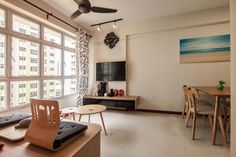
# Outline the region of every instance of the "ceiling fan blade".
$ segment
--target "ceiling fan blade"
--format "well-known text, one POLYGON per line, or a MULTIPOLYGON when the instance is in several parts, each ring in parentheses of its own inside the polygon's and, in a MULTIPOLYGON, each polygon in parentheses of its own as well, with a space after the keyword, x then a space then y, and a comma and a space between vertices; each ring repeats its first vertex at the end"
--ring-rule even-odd
POLYGON ((79 10, 75 11, 70 17, 72 19, 74 19, 82 14, 79 10))
POLYGON ((118 11, 115 9, 107 8, 97 7, 95 6, 91 8, 92 12, 101 13, 114 13, 118 11))

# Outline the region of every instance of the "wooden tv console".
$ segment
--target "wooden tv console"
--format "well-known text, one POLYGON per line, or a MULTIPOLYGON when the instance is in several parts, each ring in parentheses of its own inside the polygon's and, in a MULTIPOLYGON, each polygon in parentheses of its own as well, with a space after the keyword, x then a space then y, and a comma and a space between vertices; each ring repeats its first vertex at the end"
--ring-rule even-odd
POLYGON ((107 96, 84 96, 83 99, 83 103, 84 105, 91 104, 101 104, 107 106, 109 108, 120 108, 130 110, 136 110, 137 106, 138 106, 138 102, 139 98, 138 96, 115 96, 111 97, 107 96))

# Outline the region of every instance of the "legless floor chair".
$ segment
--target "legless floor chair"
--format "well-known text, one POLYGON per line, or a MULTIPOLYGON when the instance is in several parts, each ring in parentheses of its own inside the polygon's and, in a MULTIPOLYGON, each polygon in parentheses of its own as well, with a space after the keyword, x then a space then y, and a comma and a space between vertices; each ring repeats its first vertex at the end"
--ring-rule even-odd
POLYGON ((25 140, 32 144, 48 149, 54 151, 58 150, 67 143, 69 142, 78 135, 82 133, 88 127, 74 122, 60 122, 59 111, 59 106, 57 101, 51 100, 47 100, 31 99, 31 104, 32 120, 28 129, 25 136, 25 140))

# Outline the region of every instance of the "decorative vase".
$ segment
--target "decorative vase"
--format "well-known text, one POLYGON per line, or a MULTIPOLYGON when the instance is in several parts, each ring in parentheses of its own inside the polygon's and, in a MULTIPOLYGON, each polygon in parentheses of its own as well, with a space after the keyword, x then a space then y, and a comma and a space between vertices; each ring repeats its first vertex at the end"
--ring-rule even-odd
POLYGON ((218 81, 217 90, 223 90, 224 88, 224 86, 225 82, 223 81, 218 81))

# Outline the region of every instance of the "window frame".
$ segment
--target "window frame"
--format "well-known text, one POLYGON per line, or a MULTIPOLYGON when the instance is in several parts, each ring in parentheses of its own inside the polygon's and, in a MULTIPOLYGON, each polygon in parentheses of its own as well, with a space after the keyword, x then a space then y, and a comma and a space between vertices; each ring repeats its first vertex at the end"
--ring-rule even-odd
MULTIPOLYGON (((54 99, 56 100, 73 95, 77 94, 75 93, 67 95, 64 95, 64 80, 67 79, 76 79, 76 74, 71 76, 64 76, 64 51, 68 51, 76 53, 76 50, 72 48, 66 47, 64 46, 64 42, 65 36, 75 39, 75 37, 52 26, 30 17, 12 9, 0 4, 0 8, 4 10, 5 10, 5 28, 1 27, 0 28, 0 33, 5 35, 6 37, 6 52, 5 62, 6 64, 10 63, 9 66, 5 66, 5 77, 0 77, 0 82, 6 82, 6 91, 7 89, 6 99, 7 105, 6 103, 6 108, 2 109, 0 109, 0 112, 6 110, 17 108, 20 108, 28 106, 28 104, 20 105, 14 107, 10 107, 11 97, 10 92, 11 94, 11 86, 10 86, 12 81, 31 81, 38 80, 40 85, 39 92, 39 98, 43 99, 44 97, 44 88, 43 86, 44 80, 58 80, 58 78, 61 82, 61 89, 62 89, 60 97, 56 97, 50 98, 48 99, 54 99), (35 42, 39 44, 39 75, 37 76, 12 76, 11 73, 12 67, 11 63, 12 55, 11 48, 12 50, 12 39, 13 37, 25 40, 32 42, 35 42), (44 45, 45 45, 61 49, 61 75, 59 76, 45 76, 44 73, 44 45), (33 22, 39 25, 39 38, 29 35, 20 33, 13 30, 13 14, 14 14, 25 19, 33 22), (61 34, 61 45, 48 41, 44 40, 44 28, 46 27, 61 34)), ((76 62, 75 65, 76 67, 76 62)))

